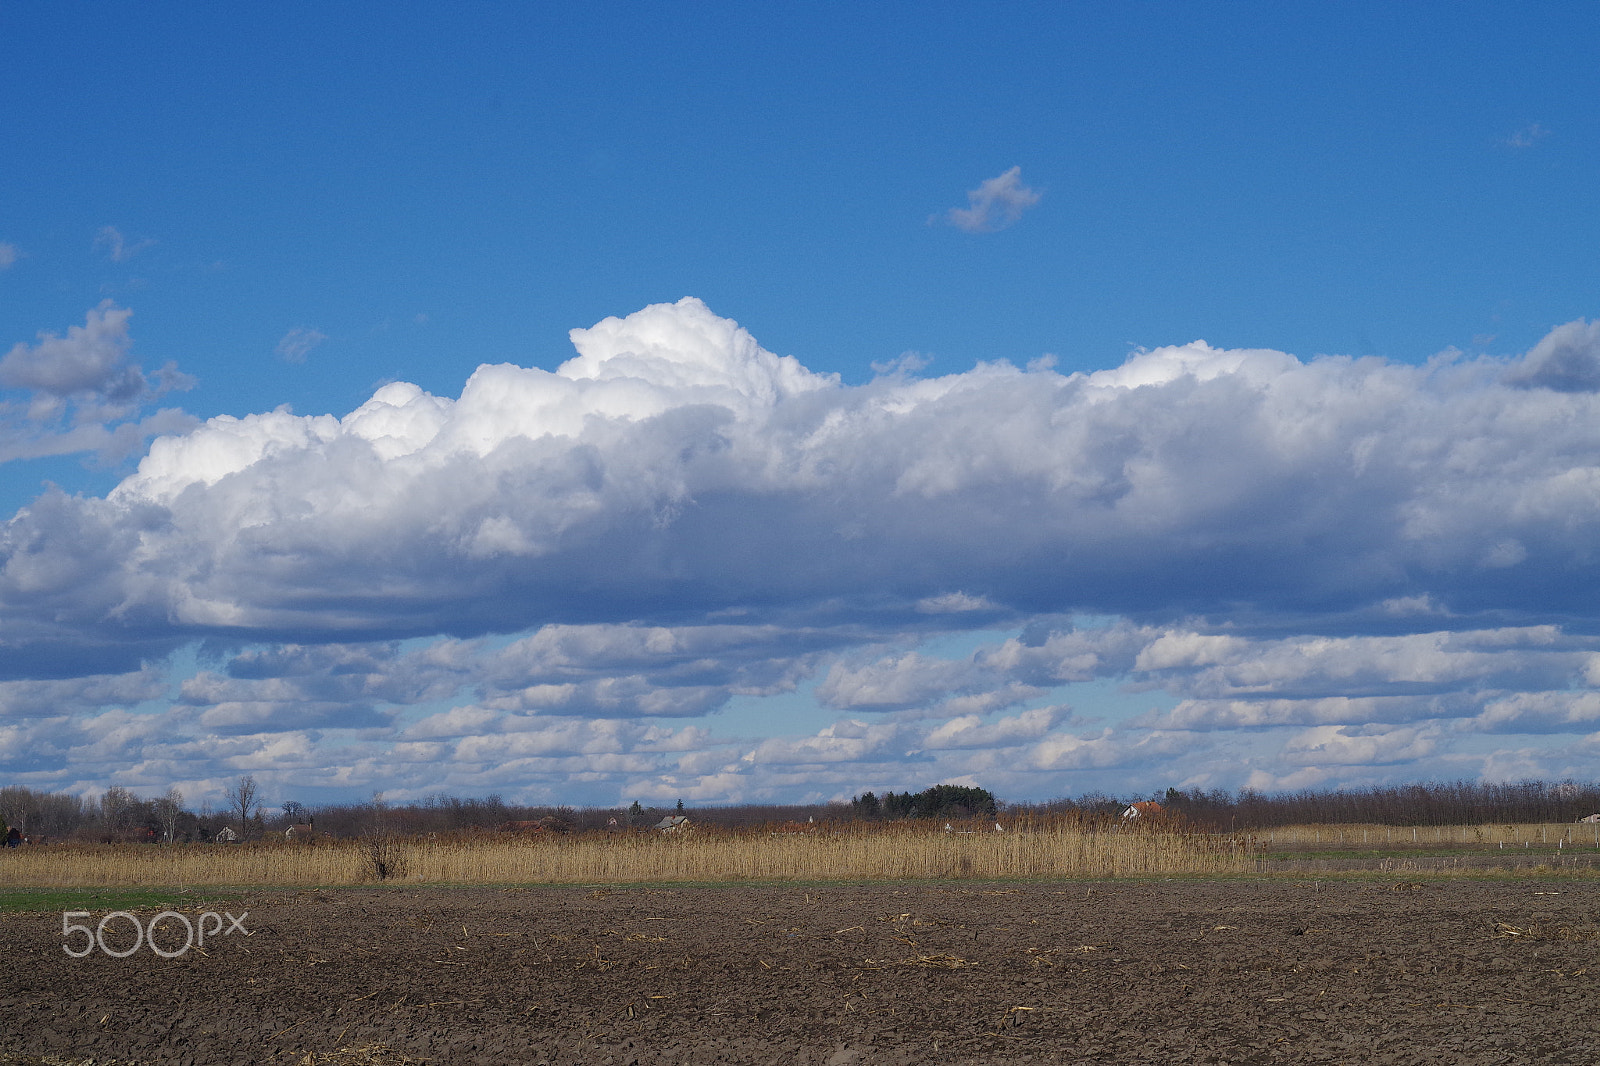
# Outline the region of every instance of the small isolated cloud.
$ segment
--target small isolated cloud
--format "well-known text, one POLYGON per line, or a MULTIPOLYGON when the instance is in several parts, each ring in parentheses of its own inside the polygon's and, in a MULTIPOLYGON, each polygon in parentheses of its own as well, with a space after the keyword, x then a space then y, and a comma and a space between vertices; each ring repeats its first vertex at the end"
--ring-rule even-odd
POLYGON ((1020 176, 1020 166, 1015 166, 999 176, 984 180, 977 189, 968 192, 969 204, 968 208, 952 208, 945 215, 945 221, 968 233, 987 233, 1006 228, 1019 220, 1023 212, 1037 204, 1043 194, 1022 184, 1020 176))
POLYGON ((292 363, 303 363, 309 353, 327 339, 327 335, 313 328, 297 327, 289 331, 276 345, 275 352, 286 361, 292 363))
POLYGON ((193 419, 172 411, 161 412, 142 423, 130 422, 147 403, 169 392, 191 388, 196 382, 170 362, 148 374, 129 360, 132 343, 128 333, 129 309, 116 307, 109 299, 87 313, 84 326, 70 326, 64 335, 41 331, 35 344, 17 343, 0 360, 0 389, 26 391, 26 402, 16 404, 0 398, 0 460, 95 451, 111 458, 129 454, 152 434, 186 431, 195 424, 193 419))
POLYGON ((132 312, 105 302, 87 314, 85 326, 70 326, 65 337, 41 332, 38 344, 31 347, 19 342, 0 361, 0 385, 10 388, 26 388, 60 397, 83 393, 97 393, 111 399, 125 398, 143 389, 144 381, 137 368, 127 365, 127 354, 131 343, 127 334, 127 320, 132 312))
POLYGON ((1507 146, 1520 149, 1533 147, 1549 135, 1551 131, 1536 122, 1517 131, 1504 141, 1507 146))
POLYGON ((16 245, 8 242, 0 242, 0 270, 8 269, 15 264, 22 254, 16 245))
POLYGON ((996 605, 983 596, 972 596, 964 592, 958 591, 922 599, 916 603, 916 610, 921 613, 958 613, 999 609, 996 605))
POLYGON ((100 229, 95 238, 93 246, 97 249, 104 249, 110 261, 120 263, 128 261, 139 252, 155 243, 154 239, 144 238, 130 243, 116 227, 108 225, 100 229))
POLYGON ((933 360, 931 356, 913 351, 906 351, 895 359, 882 361, 874 361, 870 363, 871 368, 878 376, 911 376, 930 365, 933 360))

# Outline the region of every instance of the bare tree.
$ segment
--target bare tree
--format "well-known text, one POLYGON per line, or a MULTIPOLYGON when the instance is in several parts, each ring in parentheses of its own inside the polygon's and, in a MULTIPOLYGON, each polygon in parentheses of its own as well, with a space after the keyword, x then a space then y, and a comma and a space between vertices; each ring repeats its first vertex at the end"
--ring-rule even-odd
POLYGON ((229 794, 231 809, 238 814, 240 835, 244 837, 251 814, 259 810, 258 787, 253 775, 245 775, 236 782, 229 794))
POLYGON ((153 802, 154 812, 162 830, 162 839, 169 844, 175 840, 177 824, 183 810, 183 793, 174 785, 164 795, 153 802))
POLYGON ((382 791, 373 793, 370 809, 371 820, 369 831, 364 835, 365 863, 368 876, 380 881, 404 877, 407 867, 406 849, 399 835, 393 831, 388 810, 382 791))
POLYGON ((304 805, 295 800, 288 800, 281 805, 285 821, 290 824, 303 824, 306 820, 306 811, 304 805))
POLYGON ((30 790, 20 787, 7 787, 0 790, 0 817, 7 827, 15 827, 26 836, 37 824, 40 819, 39 804, 30 790))
POLYGON ((100 802, 102 820, 106 829, 113 832, 122 830, 128 827, 139 801, 129 789, 119 786, 110 786, 102 796, 100 802))

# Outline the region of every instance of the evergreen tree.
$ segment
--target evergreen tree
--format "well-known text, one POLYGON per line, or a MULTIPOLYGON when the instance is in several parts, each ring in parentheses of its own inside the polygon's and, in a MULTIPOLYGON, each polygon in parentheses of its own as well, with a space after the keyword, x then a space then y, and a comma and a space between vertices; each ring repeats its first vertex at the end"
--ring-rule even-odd
POLYGON ((881 806, 878 798, 873 792, 869 791, 857 797, 853 797, 851 803, 854 817, 862 819, 875 819, 879 817, 881 812, 881 806))

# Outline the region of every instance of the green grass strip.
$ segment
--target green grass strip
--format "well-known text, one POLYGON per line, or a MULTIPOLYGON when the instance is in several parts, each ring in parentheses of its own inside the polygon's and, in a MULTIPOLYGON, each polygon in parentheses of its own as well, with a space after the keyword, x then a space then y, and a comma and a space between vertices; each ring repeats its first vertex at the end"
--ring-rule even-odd
POLYGON ((63 888, 0 888, 0 913, 15 913, 88 910, 93 911, 192 908, 200 903, 223 902, 241 898, 241 892, 168 888, 67 887, 63 888))

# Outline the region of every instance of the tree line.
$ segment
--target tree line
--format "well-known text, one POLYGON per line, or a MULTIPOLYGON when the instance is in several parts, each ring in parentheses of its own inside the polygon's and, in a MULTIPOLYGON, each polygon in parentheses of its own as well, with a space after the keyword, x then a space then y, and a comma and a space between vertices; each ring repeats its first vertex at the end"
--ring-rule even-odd
POLYGON ((226 817, 186 810, 181 792, 174 787, 155 799, 142 799, 124 786, 112 786, 96 798, 12 786, 0 788, 0 819, 32 842, 67 839, 112 842, 139 842, 157 840, 209 839, 226 821, 226 817))
POLYGON ((0 788, 0 819, 32 841, 207 843, 229 829, 237 839, 253 839, 282 831, 291 825, 310 824, 320 833, 350 838, 376 832, 409 835, 495 827, 514 820, 542 820, 552 828, 566 829, 594 819, 564 807, 534 807, 505 803, 495 794, 481 799, 438 796, 403 805, 387 805, 379 793, 368 803, 309 807, 295 800, 268 803, 251 775, 236 780, 220 807, 207 803, 190 810, 177 787, 154 799, 143 799, 123 786, 112 786, 97 798, 47 792, 16 786, 0 788))
POLYGON ((377 793, 369 802, 308 807, 294 800, 268 802, 248 774, 234 783, 224 804, 190 809, 178 788, 148 800, 119 785, 95 797, 40 791, 18 786, 0 788, 0 819, 32 840, 205 842, 229 828, 245 840, 279 832, 289 825, 312 822, 317 832, 348 838, 376 833, 412 836, 497 828, 509 822, 533 822, 557 832, 609 829, 648 829, 666 814, 687 814, 700 824, 737 828, 784 822, 986 818, 1071 812, 1099 817, 1117 817, 1131 801, 1150 799, 1193 824, 1230 832, 1290 825, 1368 823, 1409 826, 1571 822, 1600 811, 1600 783, 1525 781, 1513 783, 1435 782, 1353 789, 1279 792, 1178 789, 1120 797, 1098 792, 1039 803, 1004 803, 982 788, 939 784, 918 792, 865 792, 844 803, 801 805, 754 804, 698 808, 645 806, 637 801, 626 807, 592 808, 508 803, 494 793, 478 799, 440 794, 404 804, 389 804, 377 793))
MULTIPOLYGON (((1155 800, 1166 811, 1194 824, 1227 831, 1316 824, 1381 824, 1399 826, 1467 825, 1498 823, 1567 823, 1600 812, 1600 782, 1526 780, 1514 783, 1428 782, 1357 789, 1303 790, 1269 793, 1248 789, 1238 791, 1171 788, 1135 799, 1155 800)), ((1128 800, 1092 792, 1074 799, 1060 799, 1038 804, 1012 804, 1009 810, 1047 813, 1071 811, 1107 815, 1119 814, 1128 800)))

